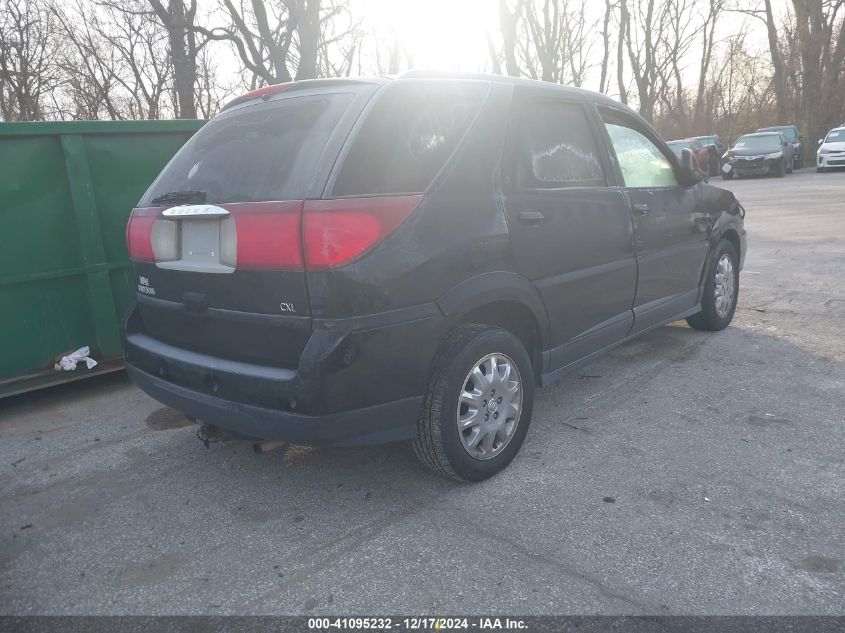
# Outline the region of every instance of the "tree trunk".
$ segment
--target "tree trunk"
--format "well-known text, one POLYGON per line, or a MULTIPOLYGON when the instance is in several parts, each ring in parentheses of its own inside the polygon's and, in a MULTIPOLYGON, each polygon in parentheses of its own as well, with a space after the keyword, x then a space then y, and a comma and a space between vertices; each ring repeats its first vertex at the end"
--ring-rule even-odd
POLYGON ((299 36, 300 59, 295 78, 297 80, 317 78, 317 64, 320 33, 320 0, 301 0, 298 4, 298 13, 296 25, 299 36))
POLYGON ((779 122, 785 122, 787 118, 787 106, 788 96, 783 61, 779 46, 777 29, 772 10, 771 0, 765 0, 766 23, 769 46, 773 69, 773 80, 775 91, 777 112, 779 122))
POLYGON ((170 0, 166 9, 159 0, 150 0, 151 6, 167 31, 174 76, 174 87, 177 103, 177 118, 190 119, 196 118, 195 89, 197 76, 196 65, 196 51, 194 27, 193 23, 196 9, 195 0, 191 2, 191 7, 186 10, 183 0, 170 0))
POLYGON ((505 60, 505 69, 508 75, 513 76, 520 76, 521 74, 516 57, 516 46, 517 36, 516 31, 522 8, 522 0, 519 0, 516 7, 513 12, 509 11, 507 0, 499 0, 499 11, 500 27, 503 39, 503 49, 505 60))

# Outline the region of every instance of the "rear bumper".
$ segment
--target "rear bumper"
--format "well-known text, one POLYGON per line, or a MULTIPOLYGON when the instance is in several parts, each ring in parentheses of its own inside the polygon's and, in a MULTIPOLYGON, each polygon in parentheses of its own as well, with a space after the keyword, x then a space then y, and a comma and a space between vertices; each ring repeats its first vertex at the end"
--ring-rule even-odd
POLYGON ((150 396, 205 423, 212 424, 250 439, 272 439, 307 445, 347 446, 380 443, 411 439, 415 435, 417 418, 423 397, 414 397, 364 408, 323 415, 305 415, 229 401, 185 388, 142 371, 127 363, 126 369, 132 381, 150 396))
POLYGON ((270 367, 221 358, 171 345, 148 335, 137 307, 129 316, 124 331, 125 366, 132 381, 150 396, 203 422, 253 439, 273 439, 309 445, 345 446, 406 440, 415 437, 417 419, 428 377, 428 370, 446 319, 433 303, 403 310, 343 320, 314 320, 313 331, 296 369, 270 367))

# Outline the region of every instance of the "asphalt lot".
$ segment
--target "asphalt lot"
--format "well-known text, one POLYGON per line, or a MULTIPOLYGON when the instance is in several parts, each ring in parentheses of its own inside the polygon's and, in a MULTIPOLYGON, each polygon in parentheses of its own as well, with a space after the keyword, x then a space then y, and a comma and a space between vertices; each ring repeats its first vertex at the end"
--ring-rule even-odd
POLYGON ((740 306, 732 328, 717 334, 700 333, 676 323, 630 343, 538 394, 532 428, 517 460, 502 475, 478 485, 456 485, 428 473, 405 445, 350 449, 289 448, 257 457, 246 442, 223 442, 203 448, 192 426, 115 375, 0 401, 0 614, 232 614, 237 613, 578 614, 845 614, 845 173, 818 175, 807 169, 785 178, 725 182, 746 205, 750 247, 741 281, 740 306))

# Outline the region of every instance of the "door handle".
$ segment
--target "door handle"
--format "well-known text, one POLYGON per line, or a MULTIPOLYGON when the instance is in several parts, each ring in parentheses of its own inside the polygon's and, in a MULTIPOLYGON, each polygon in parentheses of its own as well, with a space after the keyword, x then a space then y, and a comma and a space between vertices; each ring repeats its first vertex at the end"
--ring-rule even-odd
POLYGON ((542 223, 546 219, 543 213, 535 211, 521 211, 519 214, 519 220, 524 223, 531 224, 538 224, 542 223))
POLYGON ((632 204, 632 209, 635 214, 642 216, 648 214, 650 210, 650 206, 645 203, 632 204))

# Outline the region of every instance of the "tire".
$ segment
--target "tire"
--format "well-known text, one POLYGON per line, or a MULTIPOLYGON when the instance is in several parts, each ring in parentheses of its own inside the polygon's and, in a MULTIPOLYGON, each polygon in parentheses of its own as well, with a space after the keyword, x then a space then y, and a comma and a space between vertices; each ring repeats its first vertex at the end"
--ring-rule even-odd
POLYGON ((686 319, 689 326, 697 330, 714 331, 722 330, 730 324, 736 310, 739 293, 739 260, 737 252, 732 243, 727 240, 720 240, 708 270, 704 285, 701 311, 691 316, 686 319), (717 306, 716 291, 716 278, 719 271, 719 266, 723 257, 729 258, 731 266, 733 289, 729 306, 722 305, 721 309, 717 306))
POLYGON ((803 166, 804 158, 803 154, 800 154, 794 158, 793 163, 793 170, 798 169, 800 170, 803 166))
POLYGON ((777 167, 774 172, 775 176, 779 178, 783 178, 786 174, 786 170, 785 159, 781 159, 779 162, 777 167))
POLYGON ((735 177, 732 169, 731 171, 722 173, 722 178, 725 180, 731 180, 735 177))
MULTIPOLYGON (((521 447, 530 424, 533 406, 534 376, 530 357, 520 340, 506 330, 492 326, 475 324, 457 327, 443 341, 433 361, 430 380, 418 421, 417 436, 413 443, 414 450, 419 459, 435 473, 461 482, 478 482, 493 476, 509 464, 521 447), (502 401, 502 411, 513 411, 502 399, 505 387, 497 382, 489 383, 492 373, 476 379, 483 384, 476 385, 471 374, 481 361, 495 355, 502 361, 512 361, 511 378, 515 369, 519 388, 511 393, 509 400, 519 395, 519 409, 509 435, 505 436, 509 418, 501 417, 496 409, 502 401), (481 420, 481 415, 494 416, 502 421, 500 430, 494 433, 489 457, 473 456, 465 445, 480 436, 477 447, 482 447, 487 436, 482 434, 485 428, 492 428, 492 416, 481 420), (470 385, 479 391, 486 404, 476 407, 478 424, 469 426, 463 431, 459 431, 458 425, 462 415, 476 420, 461 393, 470 385), (496 383, 500 387, 496 405, 488 398, 496 383)), ((500 371, 504 371, 504 365, 500 364, 500 371)))
POLYGON ((816 170, 817 173, 825 173, 825 168, 823 167, 817 167, 816 170))

